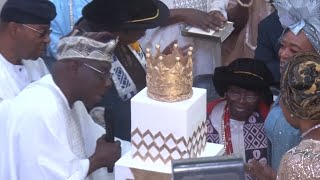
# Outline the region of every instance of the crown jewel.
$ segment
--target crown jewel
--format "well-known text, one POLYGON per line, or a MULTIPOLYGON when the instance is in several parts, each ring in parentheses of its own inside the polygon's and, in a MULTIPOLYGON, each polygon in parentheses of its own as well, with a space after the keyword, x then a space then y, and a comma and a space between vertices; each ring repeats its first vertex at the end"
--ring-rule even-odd
POLYGON ((161 54, 159 45, 156 45, 156 55, 152 57, 150 49, 146 49, 147 69, 147 74, 146 78, 147 84, 147 92, 149 97, 156 100, 160 101, 169 102, 173 102, 182 101, 188 99, 192 96, 193 91, 192 90, 193 77, 192 72, 192 52, 193 48, 189 47, 187 55, 184 56, 181 50, 179 49, 177 44, 175 44, 171 54, 165 55, 161 54))

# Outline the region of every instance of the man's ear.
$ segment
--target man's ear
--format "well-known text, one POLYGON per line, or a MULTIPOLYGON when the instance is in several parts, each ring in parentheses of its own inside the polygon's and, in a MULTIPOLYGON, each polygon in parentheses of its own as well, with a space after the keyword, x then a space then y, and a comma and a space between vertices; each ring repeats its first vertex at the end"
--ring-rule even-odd
POLYGON ((14 22, 9 22, 7 25, 8 31, 11 37, 15 37, 21 30, 21 29, 20 25, 14 22))

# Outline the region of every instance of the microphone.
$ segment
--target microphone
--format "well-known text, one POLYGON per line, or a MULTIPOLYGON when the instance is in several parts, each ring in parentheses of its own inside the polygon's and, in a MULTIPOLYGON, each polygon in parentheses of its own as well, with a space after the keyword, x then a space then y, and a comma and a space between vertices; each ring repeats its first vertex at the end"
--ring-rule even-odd
MULTIPOLYGON (((107 142, 114 143, 114 131, 113 133, 114 125, 114 120, 112 112, 110 107, 105 107, 105 123, 106 135, 106 139, 105 139, 107 142)), ((108 173, 113 173, 114 168, 113 166, 111 167, 106 168, 108 169, 108 173)))

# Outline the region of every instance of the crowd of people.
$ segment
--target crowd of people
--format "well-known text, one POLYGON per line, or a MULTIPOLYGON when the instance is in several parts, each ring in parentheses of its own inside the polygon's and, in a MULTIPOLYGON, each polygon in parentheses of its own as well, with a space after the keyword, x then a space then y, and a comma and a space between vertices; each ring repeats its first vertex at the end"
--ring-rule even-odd
POLYGON ((114 177, 111 171, 116 161, 130 149, 131 129, 131 118, 130 99, 146 86, 146 58, 143 50, 160 45, 162 54, 169 54, 175 42, 181 47, 192 45, 194 49, 194 75, 211 74, 214 87, 220 98, 207 102, 207 141, 224 145, 226 155, 235 154, 243 157, 246 173, 246 179, 255 179, 268 180, 319 179, 320 175, 318 171, 319 159, 320 90, 320 0, 275 0, 268 2, 263 0, 88 0, 6 0, 0 14, 0 114, 0 179, 110 179, 114 177), (228 20, 234 22, 235 30, 222 45, 222 65, 218 62, 214 53, 215 44, 212 40, 182 36, 181 31, 187 24, 205 30, 212 29, 217 31, 225 25, 228 20), (104 122, 111 118, 113 122, 112 131, 117 140, 110 140, 104 127, 111 128, 104 122), (279 89, 280 93, 275 94, 270 87, 279 89))

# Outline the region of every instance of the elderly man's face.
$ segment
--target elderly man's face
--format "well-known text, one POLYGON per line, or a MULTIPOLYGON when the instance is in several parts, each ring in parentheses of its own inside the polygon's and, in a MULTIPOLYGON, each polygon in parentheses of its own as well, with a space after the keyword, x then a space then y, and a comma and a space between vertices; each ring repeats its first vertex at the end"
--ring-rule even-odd
POLYGON ((304 32, 300 31, 297 35, 294 35, 290 30, 288 31, 287 31, 281 40, 280 45, 281 43, 281 47, 279 51, 280 63, 280 73, 282 73, 284 67, 287 63, 289 59, 295 55, 295 54, 303 52, 315 52, 315 50, 312 45, 309 41, 307 37, 305 36, 304 32))
POLYGON ((91 108, 96 104, 101 101, 106 92, 112 85, 110 70, 111 66, 111 63, 102 61, 92 60, 88 60, 86 61, 82 61, 79 77, 80 81, 77 87, 80 87, 79 92, 80 92, 81 100, 86 106, 87 108, 91 108))
POLYGON ((260 98, 256 92, 247 90, 239 87, 237 86, 229 86, 226 95, 227 104, 230 112, 231 118, 237 120, 242 121, 246 121, 252 114, 257 109, 260 98))
POLYGON ((49 36, 50 34, 49 25, 45 25, 25 24, 19 24, 20 31, 19 32, 16 37, 17 41, 17 48, 19 52, 23 59, 31 59, 35 60, 37 59, 46 51, 47 45, 50 41, 49 36))

